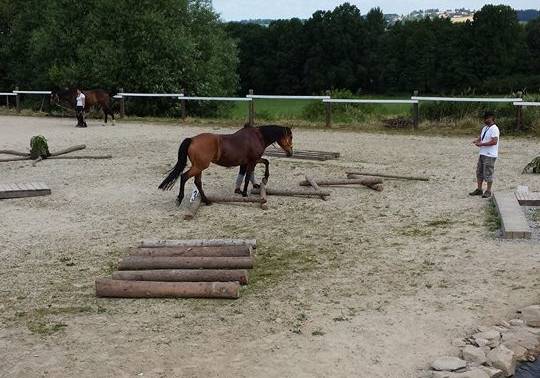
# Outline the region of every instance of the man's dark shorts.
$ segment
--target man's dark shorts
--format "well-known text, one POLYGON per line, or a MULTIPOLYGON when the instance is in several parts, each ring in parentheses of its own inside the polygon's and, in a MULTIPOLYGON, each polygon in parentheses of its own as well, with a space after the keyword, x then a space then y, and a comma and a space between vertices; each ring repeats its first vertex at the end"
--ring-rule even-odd
POLYGON ((497 158, 493 157, 489 157, 484 155, 480 155, 478 161, 476 174, 478 180, 482 180, 489 183, 493 182, 494 177, 495 163, 497 158))

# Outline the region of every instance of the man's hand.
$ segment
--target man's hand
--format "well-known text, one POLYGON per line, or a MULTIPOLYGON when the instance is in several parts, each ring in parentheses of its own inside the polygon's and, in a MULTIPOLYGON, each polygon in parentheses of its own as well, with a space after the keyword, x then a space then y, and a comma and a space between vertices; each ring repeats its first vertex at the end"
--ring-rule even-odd
POLYGON ((478 147, 481 147, 482 145, 482 144, 479 140, 475 140, 473 143, 478 147))

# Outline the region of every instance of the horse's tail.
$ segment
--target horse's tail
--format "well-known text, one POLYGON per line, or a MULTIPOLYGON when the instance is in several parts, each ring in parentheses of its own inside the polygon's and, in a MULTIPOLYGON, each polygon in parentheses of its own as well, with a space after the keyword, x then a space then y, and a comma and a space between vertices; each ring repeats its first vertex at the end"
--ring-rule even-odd
POLYGON ((192 142, 192 138, 186 138, 179 147, 177 164, 175 166, 170 172, 163 182, 159 185, 159 189, 164 190, 171 190, 174 186, 176 182, 184 170, 187 164, 188 153, 188 149, 192 142))

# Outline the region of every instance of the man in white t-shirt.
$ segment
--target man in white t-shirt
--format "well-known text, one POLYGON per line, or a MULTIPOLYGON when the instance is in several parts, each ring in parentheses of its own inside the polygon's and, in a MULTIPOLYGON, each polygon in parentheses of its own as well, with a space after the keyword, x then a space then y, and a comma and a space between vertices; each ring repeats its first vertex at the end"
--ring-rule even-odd
POLYGON ((87 127, 87 125, 84 118, 85 100, 85 96, 80 89, 77 89, 76 106, 76 110, 78 123, 76 127, 87 127))
POLYGON ((491 198, 492 194, 492 187, 494 175, 495 163, 498 156, 500 131, 495 122, 495 114, 492 112, 485 112, 484 117, 484 126, 481 132, 480 137, 473 142, 476 146, 480 148, 479 156, 476 173, 477 179, 477 189, 469 194, 472 196, 477 196, 481 195, 484 198, 491 198), (487 182, 487 188, 485 192, 483 192, 483 183, 487 182))

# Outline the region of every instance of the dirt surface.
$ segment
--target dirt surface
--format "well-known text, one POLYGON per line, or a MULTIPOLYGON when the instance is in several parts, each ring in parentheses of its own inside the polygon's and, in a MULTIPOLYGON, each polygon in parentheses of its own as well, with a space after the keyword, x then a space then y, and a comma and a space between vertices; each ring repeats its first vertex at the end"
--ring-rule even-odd
MULTIPOLYGON (((62 160, 40 162, 34 169, 29 162, 1 163, 0 183, 46 181, 52 189, 52 196, 0 201, 0 375, 7 377, 113 377, 134 376, 157 377, 414 377, 436 357, 455 352, 450 340, 468 334, 474 327, 507 317, 516 309, 540 300, 540 248, 537 242, 499 241, 488 227, 488 201, 466 195, 473 187, 476 152, 469 138, 433 137, 294 130, 296 148, 342 152, 341 160, 318 163, 272 158, 270 187, 295 188, 305 173, 315 177, 343 177, 347 167, 432 178, 430 182, 385 181, 385 192, 379 193, 363 188, 335 188, 329 201, 272 197, 266 213, 253 206, 216 205, 201 208, 194 222, 185 222, 174 203, 176 193, 157 191, 157 186, 175 160, 180 139, 204 131, 227 132, 231 129, 124 123, 105 128, 92 121, 88 129, 74 129, 72 120, 0 116, 0 149, 26 149, 32 135, 46 135, 52 151, 85 142, 89 148, 80 154, 113 154, 113 160, 86 161, 62 160), (237 301, 187 300, 117 300, 95 299, 94 278, 109 275, 126 249, 144 238, 222 238, 257 238, 259 247, 251 284, 237 301)), ((540 176, 520 175, 522 167, 538 154, 538 140, 502 137, 501 158, 498 162, 496 190, 513 190, 519 183, 540 192, 540 176)), ((236 170, 214 167, 202 178, 208 193, 231 193, 236 170)))

